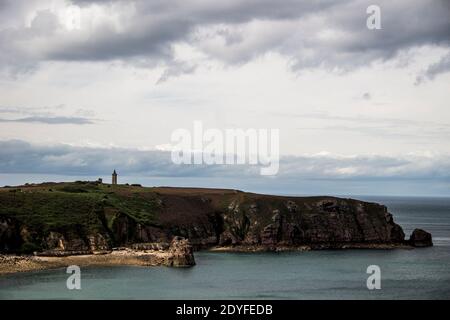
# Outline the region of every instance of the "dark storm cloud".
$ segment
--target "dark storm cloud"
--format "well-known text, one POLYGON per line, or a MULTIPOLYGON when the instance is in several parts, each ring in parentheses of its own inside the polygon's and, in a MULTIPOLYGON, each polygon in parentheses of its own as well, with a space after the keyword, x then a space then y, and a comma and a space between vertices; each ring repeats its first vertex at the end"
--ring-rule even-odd
MULTIPOLYGON (((174 60, 174 44, 187 43, 213 59, 229 64, 241 64, 267 52, 278 52, 288 57, 294 70, 319 67, 325 67, 349 70, 379 60, 389 60, 401 51, 424 45, 434 45, 449 49, 450 37, 450 6, 447 0, 404 0, 394 1, 381 0, 376 3, 381 7, 382 29, 373 31, 366 28, 366 7, 373 3, 365 0, 319 1, 286 0, 282 1, 262 0, 199 1, 181 0, 166 1, 72 0, 73 4, 85 9, 95 5, 103 8, 107 15, 117 14, 120 28, 107 19, 86 30, 69 31, 64 29, 55 14, 47 10, 36 11, 30 25, 26 27, 21 23, 13 25, 9 23, 0 26, 0 65, 27 70, 43 61, 104 61, 117 60, 142 66, 166 65, 170 68, 160 80, 195 70, 194 66, 174 60)), ((16 21, 22 21, 26 1, 9 2, 0 16, 2 18, 17 14, 16 21)))
MULTIPOLYGON (((233 178, 242 179, 260 176, 258 166, 240 165, 174 165, 171 160, 171 153, 166 151, 144 151, 128 148, 98 148, 78 147, 60 144, 51 146, 35 145, 19 140, 0 141, 0 173, 26 173, 72 175, 96 175, 109 174, 113 168, 120 169, 121 174, 130 175, 172 177, 202 177, 233 178)), ((366 156, 343 156, 328 154, 283 157, 280 161, 280 170, 277 177, 284 179, 367 179, 435 179, 450 180, 450 158, 446 156, 437 156, 431 157, 416 155, 410 155, 400 158, 374 155, 366 156)))
POLYGON ((332 7, 338 3, 350 2, 350 0, 318 0, 314 1, 294 0, 273 1, 271 0, 230 0, 221 2, 205 0, 154 0, 150 1, 136 0, 131 1, 125 0, 72 0, 71 2, 75 4, 94 4, 131 3, 136 6, 141 16, 152 15, 167 15, 180 17, 184 16, 184 20, 189 21, 193 24, 214 23, 239 23, 246 22, 253 19, 285 19, 296 18, 305 14, 313 12, 317 12, 323 9, 332 7))
MULTIPOLYGON (((195 29, 203 26, 219 24, 234 24, 245 23, 255 19, 291 19, 335 5, 333 0, 324 0, 313 2, 287 0, 281 5, 273 1, 266 0, 262 1, 229 1, 225 3, 208 1, 177 1, 132 1, 137 13, 133 18, 133 22, 128 24, 126 32, 118 32, 108 25, 101 26, 85 39, 68 44, 60 50, 56 48, 49 56, 50 59, 59 60, 101 60, 134 58, 152 61, 166 61, 172 59, 172 44, 178 41, 189 41, 190 35, 195 29)), ((112 3, 126 4, 126 1, 100 1, 72 1, 76 4, 80 2, 85 5, 94 3, 108 5, 112 3)))

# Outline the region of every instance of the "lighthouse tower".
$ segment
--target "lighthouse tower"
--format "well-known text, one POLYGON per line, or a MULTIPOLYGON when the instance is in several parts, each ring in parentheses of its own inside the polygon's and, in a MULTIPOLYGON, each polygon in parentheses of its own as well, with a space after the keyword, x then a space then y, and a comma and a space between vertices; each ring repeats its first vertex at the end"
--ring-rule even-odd
POLYGON ((117 185, 117 174, 115 170, 115 168, 112 174, 112 185, 117 185))

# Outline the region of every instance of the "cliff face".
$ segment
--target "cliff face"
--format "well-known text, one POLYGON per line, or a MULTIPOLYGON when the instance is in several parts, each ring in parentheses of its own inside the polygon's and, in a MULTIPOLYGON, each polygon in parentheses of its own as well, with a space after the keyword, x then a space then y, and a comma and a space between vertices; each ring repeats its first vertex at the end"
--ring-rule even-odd
POLYGON ((353 243, 387 244, 402 243, 405 236, 401 227, 394 223, 392 215, 381 205, 348 199, 326 198, 290 198, 238 193, 234 195, 223 195, 221 207, 217 195, 186 195, 180 198, 167 195, 161 196, 162 204, 158 226, 147 226, 136 223, 129 217, 122 216, 114 222, 114 234, 120 239, 135 242, 153 242, 166 241, 176 234, 190 239, 191 243, 198 248, 214 246, 241 245, 284 246, 311 244, 331 247, 353 243))
POLYGON ((16 188, 14 192, 5 188, 0 189, 0 250, 5 252, 60 250, 80 253, 111 249, 112 247, 144 243, 169 244, 174 237, 180 236, 188 239, 195 248, 205 248, 215 246, 260 246, 272 249, 284 246, 309 246, 313 248, 333 248, 370 245, 392 245, 405 243, 403 229, 395 223, 392 216, 383 205, 355 200, 330 197, 285 197, 253 194, 232 190, 175 188, 145 188, 133 186, 114 186, 81 182, 68 184, 45 184, 16 188))
POLYGON ((372 203, 367 203, 348 199, 326 198, 314 198, 306 200, 299 198, 279 198, 271 200, 269 205, 266 197, 256 197, 252 202, 242 205, 235 201, 230 204, 224 216, 226 227, 220 238, 220 244, 244 244, 255 245, 260 244, 268 246, 313 244, 314 245, 329 247, 352 243, 369 243, 376 244, 401 243, 404 239, 404 234, 400 226, 394 223, 392 216, 384 206, 372 203))
POLYGON ((14 250, 20 246, 23 240, 22 240, 20 224, 16 219, 10 217, 4 216, 0 216, 0 252, 6 252, 14 250))

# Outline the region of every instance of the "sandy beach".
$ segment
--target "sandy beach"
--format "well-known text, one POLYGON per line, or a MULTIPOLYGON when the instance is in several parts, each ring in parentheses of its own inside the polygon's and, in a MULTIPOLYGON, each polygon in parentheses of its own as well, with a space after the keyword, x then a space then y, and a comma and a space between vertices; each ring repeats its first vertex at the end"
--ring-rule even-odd
POLYGON ((146 266, 152 266, 169 265, 171 253, 163 251, 137 251, 129 249, 119 250, 103 254, 78 255, 59 257, 36 256, 30 255, 0 255, 0 275, 19 272, 26 272, 31 271, 66 267, 71 265, 86 266, 100 266, 123 265, 146 266))

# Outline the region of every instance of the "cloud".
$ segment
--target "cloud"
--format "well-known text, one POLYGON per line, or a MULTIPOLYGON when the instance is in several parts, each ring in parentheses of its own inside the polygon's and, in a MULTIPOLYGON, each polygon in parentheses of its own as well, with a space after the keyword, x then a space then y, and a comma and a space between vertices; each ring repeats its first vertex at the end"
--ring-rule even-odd
POLYGON ((369 92, 365 92, 362 96, 363 99, 366 100, 370 100, 372 98, 370 93, 369 92))
POLYGON ((433 64, 432 64, 420 75, 416 78, 416 85, 420 84, 426 81, 427 80, 432 80, 437 76, 444 73, 450 72, 450 53, 449 53, 444 56, 437 62, 433 64))
POLYGON ((302 114, 298 113, 289 113, 275 112, 270 114, 277 117, 321 120, 320 126, 312 126, 298 127, 297 130, 344 131, 363 134, 374 137, 386 137, 390 139, 412 139, 428 143, 433 139, 440 139, 444 140, 450 138, 450 123, 419 120, 415 120, 384 117, 373 117, 361 114, 353 115, 338 115, 325 112, 306 113, 302 114))
POLYGON ((40 123, 53 125, 54 124, 67 124, 82 125, 95 123, 94 117, 96 113, 90 110, 80 108, 76 110, 73 116, 59 115, 57 113, 66 107, 63 103, 59 105, 52 106, 34 107, 1 106, 0 107, 0 114, 15 115, 22 115, 22 118, 0 118, 0 122, 9 123, 7 122, 16 123, 40 123))
MULTIPOLYGON (((75 175, 108 175, 114 168, 124 175, 129 175, 169 177, 196 177, 249 179, 259 177, 259 168, 247 165, 176 165, 172 163, 170 152, 154 150, 148 151, 126 148, 116 148, 80 147, 60 144, 47 146, 31 144, 20 140, 0 141, 0 173, 14 174, 12 173, 75 175)), ((325 153, 297 156, 281 157, 280 170, 275 179, 310 179, 314 180, 329 179, 335 180, 390 179, 420 179, 424 180, 435 179, 450 181, 450 156, 443 154, 410 154, 399 157, 376 155, 357 155, 347 156, 325 153)))
MULTIPOLYGON (((332 128, 341 129, 356 130, 359 128, 364 128, 368 130, 380 130, 374 134, 383 134, 387 133, 391 130, 397 131, 404 130, 418 133, 419 135, 426 136, 425 138, 432 136, 445 136, 450 135, 450 124, 443 121, 438 122, 432 121, 418 120, 384 117, 375 117, 362 114, 350 115, 339 114, 339 115, 326 112, 298 113, 279 112, 272 112, 272 116, 292 118, 325 120, 322 122, 332 125, 332 128)), ((326 129, 330 128, 325 125, 320 129, 326 129)), ((304 128, 298 128, 307 130, 308 126, 304 128)))
POLYGON ((180 75, 193 73, 197 69, 197 65, 189 63, 183 62, 174 62, 167 68, 165 70, 158 80, 157 80, 156 84, 160 84, 167 81, 169 78, 180 76, 180 75))
POLYGON ((0 118, 0 122, 5 122, 28 123, 40 123, 53 125, 54 124, 73 124, 78 125, 91 124, 95 123, 91 119, 82 117, 71 117, 57 116, 53 117, 37 116, 30 116, 32 117, 27 117, 15 119, 4 119, 0 118))
POLYGON ((38 115, 50 115, 52 111, 64 109, 65 105, 61 104, 60 105, 50 106, 36 107, 32 107, 20 106, 22 107, 14 106, 0 106, 0 113, 13 114, 17 114, 38 115))
MULTIPOLYGON (((299 71, 304 69, 322 67, 340 70, 351 70, 378 61, 386 61, 409 49, 427 45, 437 46, 449 49, 450 37, 450 3, 445 0, 422 0, 378 1, 382 15, 382 29, 373 31, 366 28, 366 8, 372 2, 364 0, 352 0, 334 1, 330 0, 312 1, 231 0, 224 2, 191 0, 119 1, 82 0, 61 1, 58 6, 50 6, 51 1, 7 1, 0 15, 5 20, 0 27, 0 67, 18 71, 29 70, 46 61, 120 61, 146 67, 162 66, 169 67, 160 80, 186 72, 193 72, 195 66, 185 67, 189 60, 180 61, 173 47, 178 44, 186 44, 201 52, 209 59, 232 65, 245 63, 269 52, 275 52, 288 57, 292 70, 299 71)), ((431 67, 430 76, 434 71, 437 67, 431 67)))

